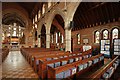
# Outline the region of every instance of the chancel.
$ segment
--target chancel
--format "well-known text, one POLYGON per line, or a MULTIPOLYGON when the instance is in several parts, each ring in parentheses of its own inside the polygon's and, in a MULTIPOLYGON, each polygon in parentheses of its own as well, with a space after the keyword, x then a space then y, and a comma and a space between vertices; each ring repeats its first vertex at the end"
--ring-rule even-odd
POLYGON ((1 52, 2 57, 1 61, 2 61, 1 65, 2 67, 1 71, 3 80, 11 79, 42 80, 61 80, 65 79, 70 80, 109 80, 120 80, 120 2, 85 2, 81 1, 77 2, 66 2, 68 1, 62 2, 61 1, 55 2, 49 1, 47 2, 2 2, 2 41, 2 47, 1 45, 2 54, 1 52))

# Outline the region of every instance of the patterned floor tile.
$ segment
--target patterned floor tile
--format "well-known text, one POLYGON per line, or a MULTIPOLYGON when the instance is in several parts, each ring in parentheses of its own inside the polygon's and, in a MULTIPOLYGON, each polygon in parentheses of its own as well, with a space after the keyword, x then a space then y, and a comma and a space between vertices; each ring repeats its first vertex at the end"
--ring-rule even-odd
POLYGON ((3 78, 10 78, 8 79, 17 78, 21 79, 30 78, 34 78, 38 79, 38 75, 34 72, 32 68, 27 62, 23 56, 21 55, 20 51, 13 51, 9 52, 9 54, 4 62, 3 61, 2 67, 2 71, 1 70, 0 72, 2 72, 2 79, 3 78))

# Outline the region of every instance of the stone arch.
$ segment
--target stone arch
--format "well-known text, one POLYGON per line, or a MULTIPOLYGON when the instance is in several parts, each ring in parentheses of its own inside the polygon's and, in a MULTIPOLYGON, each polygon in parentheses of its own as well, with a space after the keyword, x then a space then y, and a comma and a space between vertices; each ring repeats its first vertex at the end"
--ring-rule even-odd
POLYGON ((69 26, 70 21, 72 21, 74 17, 74 15, 77 9, 80 4, 80 2, 73 2, 75 3, 72 2, 68 4, 70 5, 66 6, 68 7, 66 17, 66 22, 65 27, 69 26))
POLYGON ((65 15, 61 9, 59 8, 55 8, 55 10, 51 11, 52 12, 48 15, 50 16, 49 19, 46 19, 47 22, 50 22, 48 23, 46 23, 48 28, 51 29, 51 25, 56 14, 59 14, 63 19, 65 23, 65 15))

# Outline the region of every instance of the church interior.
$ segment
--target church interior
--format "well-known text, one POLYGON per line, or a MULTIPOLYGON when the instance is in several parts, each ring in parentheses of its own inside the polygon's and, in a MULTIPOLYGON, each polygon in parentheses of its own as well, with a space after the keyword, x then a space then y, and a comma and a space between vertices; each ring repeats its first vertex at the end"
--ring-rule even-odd
POLYGON ((14 80, 12 79, 31 80, 87 80, 120 80, 120 22, 120 2, 61 2, 56 2, 2 2, 2 26, 1 32, 2 46, 0 47, 1 53, 1 64, 2 70, 0 70, 3 80, 14 80))

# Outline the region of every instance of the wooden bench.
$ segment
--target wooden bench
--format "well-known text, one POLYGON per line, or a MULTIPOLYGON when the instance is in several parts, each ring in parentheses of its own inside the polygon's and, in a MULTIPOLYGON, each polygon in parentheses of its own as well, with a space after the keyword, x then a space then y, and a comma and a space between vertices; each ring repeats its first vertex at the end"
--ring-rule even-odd
POLYGON ((39 73, 40 78, 44 79, 47 78, 47 66, 48 64, 52 64, 61 63, 59 65, 65 65, 64 62, 68 62, 65 64, 69 64, 73 62, 87 58, 91 57, 92 56, 91 53, 92 55, 91 50, 88 50, 88 51, 78 54, 75 53, 75 56, 74 53, 70 54, 66 57, 58 56, 58 59, 55 59, 47 61, 39 60, 39 67, 38 71, 39 69, 38 75, 39 73), (72 60, 71 61, 71 62, 68 61, 72 60), (64 64, 62 64, 62 63, 63 63, 64 64))
POLYGON ((57 50, 51 49, 39 48, 21 48, 21 52, 28 62, 30 63, 30 61, 29 61, 32 55, 41 54, 39 53, 44 52, 55 51, 57 50))
POLYGON ((48 51, 53 51, 55 49, 51 49, 41 48, 21 48, 21 50, 20 48, 21 52, 26 59, 28 60, 29 53, 30 54, 34 54, 35 53, 48 51))
POLYGON ((33 64, 34 70, 37 71, 38 69, 38 67, 37 67, 39 63, 39 60, 43 61, 52 60, 50 59, 60 58, 58 57, 63 56, 67 57, 71 54, 68 52, 59 52, 58 50, 58 53, 51 52, 53 53, 51 55, 49 54, 42 56, 38 56, 34 57, 33 64), (37 63, 37 64, 36 65, 36 63, 37 63))
POLYGON ((9 53, 9 49, 8 48, 4 48, 0 50, 2 50, 2 62, 3 62, 9 53))
POLYGON ((112 60, 110 61, 99 69, 95 72, 87 77, 88 79, 93 80, 100 80, 102 78, 103 78, 103 79, 104 80, 105 78, 104 79, 103 77, 109 78, 111 77, 113 73, 116 69, 120 62, 116 59, 118 59, 118 56, 117 56, 112 60), (112 72, 111 73, 111 71, 112 71, 112 72), (109 76, 108 77, 108 75, 109 75, 109 76))
POLYGON ((98 55, 85 59, 80 61, 74 62, 70 64, 68 64, 54 68, 50 66, 48 66, 48 78, 52 80, 57 80, 55 79, 60 78, 63 79, 61 78, 74 79, 78 77, 78 75, 79 75, 89 70, 92 65, 92 68, 94 68, 93 65, 105 64, 104 63, 104 56, 102 54, 98 54, 98 55), (81 69, 81 66, 83 66, 83 69, 81 69), (91 64, 89 63, 91 60, 91 64))

